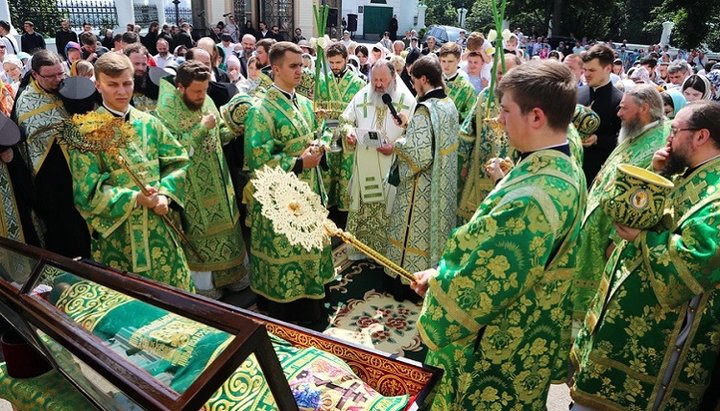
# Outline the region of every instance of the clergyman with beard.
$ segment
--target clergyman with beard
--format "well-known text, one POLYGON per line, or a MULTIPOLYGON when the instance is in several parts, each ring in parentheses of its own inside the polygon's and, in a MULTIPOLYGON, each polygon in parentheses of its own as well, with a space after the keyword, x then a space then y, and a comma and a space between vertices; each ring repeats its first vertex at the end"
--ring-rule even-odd
POLYGON ((141 43, 133 43, 123 47, 123 53, 129 58, 133 65, 134 71, 134 89, 132 103, 133 107, 144 112, 154 112, 157 104, 159 88, 150 80, 148 72, 148 64, 149 52, 141 43))
POLYGON ((211 77, 210 67, 197 60, 189 60, 178 67, 174 86, 166 79, 161 80, 159 98, 156 115, 177 138, 187 151, 192 163, 187 169, 187 175, 185 204, 181 213, 183 228, 195 250, 199 252, 199 257, 186 247, 185 252, 197 292, 208 297, 218 299, 223 295, 223 288, 239 291, 249 286, 247 265, 249 261, 242 236, 238 210, 228 166, 223 155, 222 146, 233 140, 234 135, 227 127, 207 92, 211 77))
POLYGON ((72 178, 67 159, 67 149, 59 144, 58 138, 60 125, 69 118, 58 92, 65 75, 59 55, 46 49, 34 53, 31 63, 31 79, 27 87, 18 94, 15 108, 17 125, 24 130, 26 138, 22 148, 33 178, 34 211, 44 223, 45 248, 51 251, 71 258, 78 257, 90 257, 90 236, 85 221, 76 209, 73 194, 72 178))
POLYGON ((587 201, 587 206, 577 246, 573 248, 573 257, 577 260, 573 287, 574 317, 576 325, 583 320, 591 300, 595 294, 606 263, 618 240, 611 220, 599 206, 600 199, 605 193, 608 185, 614 181, 617 166, 623 162, 643 168, 649 167, 654 152, 665 144, 665 138, 669 131, 669 122, 665 121, 662 97, 653 85, 639 85, 624 94, 619 106, 618 115, 622 123, 616 146, 597 175, 590 189, 587 201))
POLYGON ((720 281, 720 242, 720 196, 720 122, 720 104, 706 100, 689 104, 679 111, 668 132, 667 145, 656 152, 652 160, 652 168, 674 179, 674 188, 667 198, 673 210, 672 222, 668 225, 659 225, 649 230, 642 230, 616 225, 617 234, 621 239, 602 277, 612 284, 612 292, 604 288, 579 334, 571 353, 576 372, 572 394, 575 403, 573 410, 603 409, 716 409, 711 399, 717 392, 713 368, 720 352, 717 340, 717 319, 720 314, 720 295, 716 291, 720 281), (634 388, 610 390, 606 387, 624 387, 634 388), (708 403, 701 404, 704 392, 708 403))
MULTIPOLYGON (((358 92, 341 115, 341 122, 346 124, 346 146, 355 148, 355 157, 350 185, 350 202, 347 229, 359 239, 379 251, 387 246, 387 231, 377 228, 386 226, 389 219, 387 215, 392 206, 395 190, 387 182, 387 177, 394 159, 393 144, 404 132, 405 124, 397 124, 383 100, 383 95, 388 93, 396 111, 404 114, 406 119, 412 117, 416 102, 414 97, 406 87, 398 87, 399 76, 395 72, 393 65, 382 59, 373 65, 371 73, 371 82, 358 92), (357 135, 357 130, 372 130, 378 138, 374 141, 368 141, 369 135, 357 135), (379 191, 372 193, 367 188, 372 185, 378 186, 380 182, 379 191)), ((349 257, 356 260, 366 257, 355 250, 349 257)))

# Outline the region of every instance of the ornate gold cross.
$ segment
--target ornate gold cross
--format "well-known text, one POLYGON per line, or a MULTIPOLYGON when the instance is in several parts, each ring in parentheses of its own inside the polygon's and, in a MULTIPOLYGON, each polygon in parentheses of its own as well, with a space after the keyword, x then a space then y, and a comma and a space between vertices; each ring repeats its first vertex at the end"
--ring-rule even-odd
POLYGON ((684 186, 688 187, 683 195, 683 200, 688 199, 693 203, 698 203, 700 200, 699 194, 709 185, 706 181, 703 181, 697 185, 691 181, 684 186))

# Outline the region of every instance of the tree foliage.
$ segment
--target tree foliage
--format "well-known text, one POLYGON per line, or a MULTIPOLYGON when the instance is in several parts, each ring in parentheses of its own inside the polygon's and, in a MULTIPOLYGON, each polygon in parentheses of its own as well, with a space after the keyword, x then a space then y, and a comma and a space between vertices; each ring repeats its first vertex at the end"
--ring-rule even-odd
MULTIPOLYGON (((573 36, 580 38, 621 41, 626 38, 630 43, 650 44, 659 42, 663 21, 673 21, 675 25, 671 39, 671 44, 678 47, 693 48, 705 43, 713 50, 720 50, 720 2, 712 0, 642 0, 636 1, 620 0, 507 0, 507 19, 510 27, 520 27, 525 34, 536 33, 544 36, 554 20, 557 26, 552 29, 553 36, 573 36), (559 10, 559 16, 554 16, 554 10, 559 10)), ((491 14, 491 2, 500 0, 477 0, 472 2, 466 24, 468 29, 486 32, 492 24, 491 14)), ((430 2, 435 5, 433 13, 438 13, 451 5, 438 0, 426 1, 430 12, 430 2)), ((435 14, 428 13, 427 23, 432 24, 435 14)), ((451 3, 454 8, 457 1, 451 3)))
POLYGON ((662 21, 671 21, 675 23, 670 41, 673 45, 690 49, 706 45, 716 51, 720 50, 720 8, 720 3, 704 0, 668 0, 656 6, 652 11, 654 24, 661 25, 662 21))
POLYGON ((23 0, 21 1, 10 1, 9 5, 12 22, 18 32, 22 32, 23 21, 33 21, 35 31, 39 32, 47 37, 53 37, 59 25, 59 21, 63 17, 57 5, 55 0, 23 0))
MULTIPOLYGON (((473 5, 474 1, 470 0, 424 0, 421 2, 427 6, 426 15, 426 19, 427 25, 435 24, 457 26, 458 24, 458 14, 457 9, 464 8, 470 10, 473 5)), ((466 26, 467 24, 467 15, 466 17, 466 26)))
POLYGON ((492 12, 491 0, 479 0, 474 2, 470 10, 466 19, 466 28, 470 31, 478 31, 486 34, 490 29, 494 28, 492 12))

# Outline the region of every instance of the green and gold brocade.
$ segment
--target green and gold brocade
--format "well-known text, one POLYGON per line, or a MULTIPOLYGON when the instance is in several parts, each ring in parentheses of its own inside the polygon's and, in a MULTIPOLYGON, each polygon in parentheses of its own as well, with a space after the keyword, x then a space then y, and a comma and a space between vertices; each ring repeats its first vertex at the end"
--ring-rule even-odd
MULTIPOLYGON (((59 310, 114 349, 124 349, 128 360, 147 372, 177 393, 182 394, 223 351, 234 338, 231 334, 186 318, 68 274, 63 274, 55 279, 55 286, 63 290, 59 295, 55 304, 59 310)), ((352 373, 352 369, 339 358, 316 348, 298 348, 270 333, 270 338, 284 375, 291 387, 302 384, 310 384, 318 389, 322 403, 331 408, 344 411, 363 409, 402 411, 406 406, 410 396, 383 397, 352 373)), ((251 354, 226 380, 204 406, 205 410, 221 411, 236 410, 276 410, 277 406, 255 355, 251 354)))
POLYGON ((488 102, 489 94, 489 89, 486 88, 478 94, 475 104, 460 127, 460 141, 458 161, 459 168, 458 173, 458 191, 459 197, 458 214, 462 220, 468 221, 476 211, 479 205, 493 188, 494 184, 492 180, 487 174, 484 167, 489 160, 495 157, 503 158, 508 155, 510 148, 507 138, 503 130, 493 128, 484 121, 488 117, 492 118, 499 114, 499 109, 494 102, 488 102), (467 167, 467 176, 463 182, 461 172, 463 167, 467 167), (489 112, 487 105, 490 104, 489 112))
POLYGON ((313 101, 314 97, 314 92, 316 79, 313 71, 306 67, 303 67, 302 71, 300 84, 296 88, 296 92, 313 101))
POLYGON ((7 165, 0 160, 0 206, 3 208, 0 211, 0 236, 21 242, 25 242, 20 216, 10 175, 7 165))
MULTIPOLYGON (((315 97, 315 103, 317 107, 328 111, 326 119, 339 120, 341 115, 356 94, 367 84, 351 70, 347 69, 342 77, 337 80, 331 71, 325 75, 321 75, 320 84, 321 93, 315 97)), ((325 185, 327 189, 329 206, 336 206, 343 211, 348 211, 350 202, 349 193, 349 182, 352 175, 354 156, 354 151, 344 147, 342 152, 338 153, 327 152, 329 171, 325 176, 325 185)), ((336 132, 342 132, 346 128, 338 128, 336 132)))
POLYGON ((151 114, 155 114, 155 112, 158 102, 158 100, 151 98, 140 92, 135 92, 132 99, 133 107, 140 111, 151 114))
MULTIPOLYGON (((395 143, 394 150, 400 179, 390 218, 386 256, 410 272, 417 272, 436 265, 442 255, 447 240, 457 221, 456 212, 457 190, 456 186, 458 135, 457 111, 452 101, 446 97, 441 99, 433 98, 418 104, 404 136, 395 143)), ((385 271, 390 275, 396 275, 389 270, 385 271)))
MULTIPOLYGON (((130 271, 157 281, 191 291, 193 287, 186 259, 175 233, 151 210, 135 203, 140 190, 115 156, 107 153, 84 153, 77 150, 70 150, 70 167, 73 179, 75 205, 94 233, 92 244, 92 257, 97 261, 118 269, 130 271)), ((186 151, 158 119, 131 107, 128 119, 137 134, 119 152, 143 183, 153 187, 180 206, 184 205, 186 169, 189 163, 186 151)), ((97 112, 108 113, 102 106, 97 112)))
POLYGON ((272 85, 273 84, 273 80, 271 76, 272 72, 269 65, 261 70, 258 74, 259 78, 259 83, 250 96, 258 100, 262 100, 272 85))
MULTIPOLYGON (((329 245, 321 251, 307 251, 300 246, 292 246, 284 236, 275 233, 271 221, 262 215, 260 203, 254 201, 251 207, 251 267, 252 271, 251 284, 253 291, 275 302, 287 302, 302 298, 312 298, 319 299, 325 297, 324 284, 332 280, 334 272, 329 245)), ((290 173, 297 159, 316 137, 317 125, 311 101, 300 95, 296 95, 297 106, 275 87, 271 87, 263 100, 251 108, 247 115, 245 139, 245 154, 250 170, 254 172, 266 165, 270 167, 279 166, 290 173)), ((324 188, 318 167, 301 171, 298 178, 308 183, 316 193, 323 195, 324 188)))
POLYGON ((669 123, 660 123, 650 128, 632 140, 625 140, 616 147, 605 162, 595 179, 590 189, 586 211, 583 220, 583 225, 577 247, 572 251, 577 262, 575 278, 573 286, 574 318, 577 322, 582 320, 591 300, 596 293, 603 269, 607 261, 606 251, 611 243, 616 240, 613 223, 599 205, 601 196, 607 195, 607 191, 614 181, 617 165, 627 163, 643 168, 649 167, 654 152, 665 145, 665 140, 669 132, 669 123))
POLYGON ((669 199, 672 205, 672 218, 650 230, 642 231, 633 242, 621 241, 611 256, 600 281, 600 286, 590 305, 584 322, 571 353, 571 358, 576 368, 575 384, 571 392, 575 401, 598 409, 617 410, 631 409, 680 411, 699 409, 704 390, 715 388, 708 385, 720 350, 720 300, 717 295, 720 276, 720 160, 714 159, 703 165, 686 177, 678 177, 669 199), (663 378, 670 369, 671 374, 666 393, 662 396, 663 378), (673 372, 669 360, 676 350, 680 354, 673 372), (676 344, 680 335, 687 335, 684 343, 678 349, 676 344), (688 304, 695 298, 697 306, 688 304))
POLYGON ((582 172, 573 159, 556 150, 541 150, 520 161, 482 202, 469 222, 456 230, 448 241, 435 278, 431 279, 418 324, 421 337, 430 349, 426 362, 446 369, 433 406, 437 410, 482 410, 491 409, 514 410, 544 409, 546 397, 551 381, 562 379, 567 373, 567 352, 570 342, 571 304, 569 292, 572 279, 571 261, 567 252, 573 245, 579 230, 586 190, 581 178, 582 172))
POLYGON ((202 261, 186 248, 186 254, 190 269, 194 271, 213 271, 213 286, 220 287, 238 282, 246 273, 245 261, 246 253, 239 220, 239 214, 228 166, 221 147, 233 139, 234 135, 226 125, 211 99, 207 95, 200 110, 190 110, 183 100, 182 94, 168 81, 162 80, 156 115, 173 134, 183 146, 190 156, 190 165, 186 170, 185 199, 183 212, 181 214, 184 231, 192 244, 202 257, 202 261), (202 116, 215 115, 215 127, 209 129, 201 124, 202 116))
POLYGON ((463 124, 468 115, 473 112, 473 106, 476 102, 477 96, 474 88, 466 76, 458 71, 452 79, 448 79, 443 75, 445 82, 445 88, 448 96, 451 98, 455 105, 459 116, 459 124, 463 124))
MULTIPOLYGON (((17 119, 18 126, 25 131, 27 152, 22 154, 29 156, 26 160, 31 167, 34 174, 38 173, 53 144, 60 133, 60 127, 68 116, 59 95, 48 93, 42 89, 33 78, 27 87, 19 96, 16 102, 16 112, 20 114, 17 119)), ((61 147, 67 160, 68 156, 65 147, 61 147)))

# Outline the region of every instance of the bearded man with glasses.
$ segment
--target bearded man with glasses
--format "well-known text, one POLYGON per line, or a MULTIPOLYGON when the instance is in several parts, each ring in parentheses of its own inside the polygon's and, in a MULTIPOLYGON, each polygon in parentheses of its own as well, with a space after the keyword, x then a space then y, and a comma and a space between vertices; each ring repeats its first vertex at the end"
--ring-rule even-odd
POLYGON ((32 77, 28 85, 16 99, 16 122, 24 132, 25 138, 21 150, 34 178, 34 210, 46 226, 43 235, 46 249, 71 258, 78 257, 90 257, 90 238, 86 223, 74 206, 72 179, 67 161, 68 155, 65 147, 59 144, 57 140, 60 132, 60 124, 69 118, 57 91, 66 75, 59 57, 56 53, 42 49, 32 56, 32 77))
POLYGON ((665 146, 656 151, 652 159, 652 169, 674 180, 674 188, 668 197, 668 208, 673 210, 662 223, 648 230, 640 230, 616 224, 615 229, 620 240, 603 272, 603 287, 597 293, 571 353, 576 372, 571 394, 576 403, 571 410, 580 411, 595 409, 673 409, 680 410, 715 409, 714 405, 700 405, 704 393, 713 396, 711 377, 720 352, 717 327, 720 310, 718 299, 718 284, 720 277, 720 141, 720 103, 705 100, 687 104, 675 117, 665 146))

